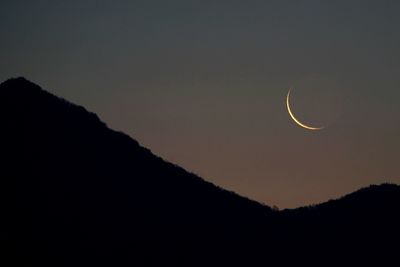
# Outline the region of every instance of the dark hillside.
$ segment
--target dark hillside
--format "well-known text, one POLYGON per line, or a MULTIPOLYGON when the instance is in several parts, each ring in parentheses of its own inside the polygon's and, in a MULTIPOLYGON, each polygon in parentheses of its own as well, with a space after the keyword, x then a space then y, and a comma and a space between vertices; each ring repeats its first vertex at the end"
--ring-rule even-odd
POLYGON ((7 230, 7 238, 23 243, 28 240, 35 249, 35 258, 50 249, 52 255, 68 256, 70 248, 78 251, 86 247, 88 253, 101 251, 101 255, 109 255, 114 258, 114 252, 135 247, 164 246, 163 250, 185 242, 196 242, 196 247, 212 239, 211 246, 215 246, 220 238, 224 243, 227 238, 241 241, 255 226, 270 223, 273 212, 270 208, 222 189, 181 168, 159 158, 125 134, 111 130, 92 113, 46 92, 36 85, 22 78, 7 81, 0 85, 0 117, 2 124, 1 152, 3 157, 2 186, 3 209, 7 209, 5 224, 12 229, 7 230))
POLYGON ((397 253, 400 234, 400 186, 387 184, 365 188, 339 199, 313 206, 290 210, 278 211, 218 187, 187 171, 158 157, 129 136, 108 128, 96 115, 51 94, 23 78, 8 80, 0 85, 0 119, 1 123, 0 144, 1 157, 0 176, 0 256, 1 266, 200 266, 225 266, 230 265, 253 266, 282 266, 303 263, 321 266, 332 264, 344 266, 343 262, 371 263, 373 259, 379 259, 378 266, 384 266, 389 259, 398 263, 397 253))

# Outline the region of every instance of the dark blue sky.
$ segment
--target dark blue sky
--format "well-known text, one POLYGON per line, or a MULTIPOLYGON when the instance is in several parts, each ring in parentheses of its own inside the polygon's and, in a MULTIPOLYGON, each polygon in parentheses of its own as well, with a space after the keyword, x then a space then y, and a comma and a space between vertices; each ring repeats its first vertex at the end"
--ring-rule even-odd
POLYGON ((23 75, 51 92, 95 111, 109 126, 126 132, 157 154, 188 169, 221 186, 262 202, 283 207, 291 207, 318 202, 341 195, 371 183, 392 182, 400 183, 398 159, 400 148, 400 51, 400 1, 144 1, 3 1, 0 7, 0 80, 23 75), (297 116, 308 123, 328 126, 322 132, 309 132, 295 125, 290 119, 285 108, 285 96, 290 86, 295 86, 292 102, 297 116))

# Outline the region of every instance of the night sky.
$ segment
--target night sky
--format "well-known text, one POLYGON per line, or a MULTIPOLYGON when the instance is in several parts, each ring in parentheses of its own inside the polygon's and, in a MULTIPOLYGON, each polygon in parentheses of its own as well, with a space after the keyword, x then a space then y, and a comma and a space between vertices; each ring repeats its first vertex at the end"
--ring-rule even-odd
POLYGON ((83 106, 96 113, 112 128, 124 131, 156 154, 191 171, 220 186, 261 202, 283 208, 322 202, 337 197, 373 183, 391 182, 400 183, 400 14, 400 1, 204 1, 103 1, 30 1, 2 0, 0 4, 0 80, 23 76, 55 94, 83 106), (292 108, 298 118, 307 124, 326 127, 320 131, 309 131, 298 126, 289 118, 284 99, 290 87, 294 87, 291 97, 292 108))

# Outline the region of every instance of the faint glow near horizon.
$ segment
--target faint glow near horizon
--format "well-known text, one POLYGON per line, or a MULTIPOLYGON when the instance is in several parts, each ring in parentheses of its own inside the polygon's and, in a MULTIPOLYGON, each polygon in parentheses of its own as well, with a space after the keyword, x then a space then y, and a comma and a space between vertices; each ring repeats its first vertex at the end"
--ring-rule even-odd
POLYGON ((400 15, 400 2, 367 1, 360 6, 359 1, 310 1, 306 3, 275 1, 117 1, 59 1, 4 1, 0 10, 0 59, 0 80, 23 75, 55 94, 77 103, 98 114, 110 127, 122 130, 164 158, 174 162, 216 184, 258 201, 284 208, 316 203, 337 197, 372 183, 392 182, 400 183, 398 156, 400 149, 400 104, 400 51, 400 15), (292 124, 284 102, 289 86, 296 87, 296 100, 290 103, 298 118, 306 118, 309 125, 329 125, 328 129, 312 134, 292 124))

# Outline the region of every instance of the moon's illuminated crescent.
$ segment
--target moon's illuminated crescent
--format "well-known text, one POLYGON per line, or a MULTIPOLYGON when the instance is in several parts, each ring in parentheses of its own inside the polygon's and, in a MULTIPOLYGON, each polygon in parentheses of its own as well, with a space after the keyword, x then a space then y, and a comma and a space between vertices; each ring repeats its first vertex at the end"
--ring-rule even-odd
POLYGON ((292 88, 290 88, 288 94, 287 93, 286 103, 289 115, 293 119, 295 123, 301 127, 302 127, 306 129, 315 131, 317 130, 321 130, 325 127, 312 127, 304 124, 299 121, 294 115, 291 110, 290 105, 289 98, 290 100, 290 95, 292 88))

